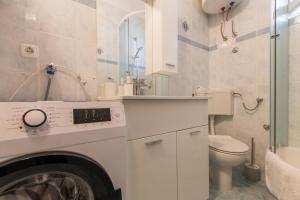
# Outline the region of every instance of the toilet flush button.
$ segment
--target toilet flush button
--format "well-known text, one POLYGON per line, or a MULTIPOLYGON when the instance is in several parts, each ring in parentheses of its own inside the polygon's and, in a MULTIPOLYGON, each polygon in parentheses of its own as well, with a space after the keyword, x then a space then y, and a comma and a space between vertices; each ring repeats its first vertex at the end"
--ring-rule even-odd
POLYGON ((22 120, 25 125, 26 126, 30 128, 36 128, 40 127, 46 123, 47 121, 47 115, 43 110, 39 109, 33 109, 29 110, 23 114, 22 120))

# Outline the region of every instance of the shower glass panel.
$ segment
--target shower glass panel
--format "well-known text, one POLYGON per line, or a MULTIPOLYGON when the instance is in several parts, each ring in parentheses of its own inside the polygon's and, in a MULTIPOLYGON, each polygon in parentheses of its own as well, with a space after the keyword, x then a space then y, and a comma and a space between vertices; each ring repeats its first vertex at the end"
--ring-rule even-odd
POLYGON ((274 20, 272 24, 271 51, 271 97, 271 123, 272 127, 270 140, 274 151, 276 152, 277 148, 284 146, 289 146, 300 147, 300 71, 299 67, 300 63, 300 0, 275 0, 273 5, 274 7, 274 20))

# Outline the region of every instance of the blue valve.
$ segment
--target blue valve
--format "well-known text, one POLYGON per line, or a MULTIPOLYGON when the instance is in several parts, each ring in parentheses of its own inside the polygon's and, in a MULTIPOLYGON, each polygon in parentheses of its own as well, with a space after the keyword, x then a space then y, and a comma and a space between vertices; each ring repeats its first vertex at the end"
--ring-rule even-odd
POLYGON ((48 65, 46 69, 46 73, 50 76, 54 76, 57 70, 56 69, 55 65, 52 63, 48 65))

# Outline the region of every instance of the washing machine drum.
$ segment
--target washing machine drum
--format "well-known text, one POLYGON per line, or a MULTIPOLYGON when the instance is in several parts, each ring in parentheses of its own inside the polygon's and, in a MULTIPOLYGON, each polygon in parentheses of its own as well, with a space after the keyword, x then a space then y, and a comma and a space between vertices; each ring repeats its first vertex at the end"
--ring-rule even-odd
POLYGON ((96 175, 90 173, 82 168, 75 165, 63 164, 51 164, 49 165, 44 165, 33 167, 15 172, 1 178, 0 179, 0 200, 102 200, 119 199, 113 197, 112 192, 98 179, 96 175))

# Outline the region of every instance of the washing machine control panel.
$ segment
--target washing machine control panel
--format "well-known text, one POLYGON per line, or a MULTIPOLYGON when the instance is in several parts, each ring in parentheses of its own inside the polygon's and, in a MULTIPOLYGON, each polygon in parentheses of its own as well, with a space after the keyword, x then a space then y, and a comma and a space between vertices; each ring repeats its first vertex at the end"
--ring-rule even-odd
POLYGON ((110 108, 90 108, 88 109, 73 109, 73 120, 74 124, 83 124, 101 122, 108 122, 112 120, 111 116, 111 112, 110 108))
POLYGON ((7 137, 11 136, 13 138, 21 134, 33 135, 54 134, 63 134, 68 132, 85 131, 110 128, 118 127, 122 127, 126 125, 124 107, 121 102, 51 102, 5 103, 0 102, 0 137, 7 137))

